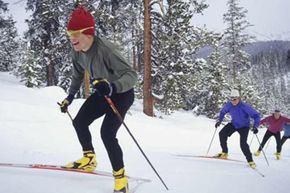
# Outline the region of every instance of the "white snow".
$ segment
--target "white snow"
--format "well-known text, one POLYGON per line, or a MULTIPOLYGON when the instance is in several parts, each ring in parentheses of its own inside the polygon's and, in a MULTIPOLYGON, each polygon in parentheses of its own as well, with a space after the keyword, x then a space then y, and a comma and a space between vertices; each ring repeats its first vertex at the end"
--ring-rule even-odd
MULTIPOLYGON (((210 141, 214 132, 214 121, 203 117, 196 117, 191 112, 179 111, 170 116, 165 116, 161 119, 148 117, 142 113, 142 101, 136 100, 125 120, 129 128, 170 190, 166 190, 144 158, 123 126, 118 133, 119 141, 123 149, 127 175, 151 179, 152 183, 144 183, 137 187, 136 193, 241 193, 249 192, 258 193, 289 192, 289 180, 290 144, 286 142, 283 148, 282 160, 278 161, 274 159, 275 145, 273 138, 265 152, 270 163, 270 167, 268 167, 263 156, 255 158, 259 171, 263 172, 266 177, 262 177, 243 163, 218 160, 206 160, 198 158, 184 158, 176 156, 180 154, 205 155, 210 141)), ((79 158, 83 154, 70 120, 66 114, 61 114, 56 103, 61 100, 67 95, 60 87, 49 87, 38 89, 27 88, 11 75, 0 72, 0 121, 1 125, 0 146, 0 163, 21 163, 56 164, 60 165, 79 158)), ((7 193, 105 193, 112 192, 113 186, 113 180, 109 178, 77 173, 56 171, 0 167, 0 193, 7 193)), ((90 126, 93 137, 93 141, 97 156, 99 170, 111 171, 111 167, 99 134, 101 120, 97 120, 90 126)), ((234 134, 228 141, 230 157, 234 159, 245 160, 239 147, 239 141, 238 134, 234 134)), ((75 100, 70 107, 70 112, 74 117, 84 100, 75 100)), ((220 151, 218 136, 216 135, 209 154, 214 154, 220 151)), ((258 146, 257 142, 254 138, 251 148, 252 152, 256 150, 258 146)), ((136 182, 130 181, 129 186, 133 189, 137 186, 136 182)), ((265 130, 260 130, 259 135, 261 140, 265 130)), ((253 135, 249 134, 249 143, 253 135)))

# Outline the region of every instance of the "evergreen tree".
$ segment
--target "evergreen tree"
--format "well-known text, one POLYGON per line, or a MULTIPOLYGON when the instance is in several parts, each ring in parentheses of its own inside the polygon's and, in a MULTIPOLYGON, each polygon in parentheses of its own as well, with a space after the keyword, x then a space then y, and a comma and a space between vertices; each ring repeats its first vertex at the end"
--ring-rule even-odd
POLYGON ((37 87, 41 86, 41 82, 42 82, 39 75, 38 75, 41 70, 41 66, 36 63, 34 59, 34 54, 32 50, 28 47, 26 46, 29 44, 25 43, 22 46, 21 63, 22 64, 18 66, 16 75, 20 77, 22 83, 23 82, 28 87, 32 88, 33 87, 37 87))
POLYGON ((60 26, 59 16, 60 18, 60 12, 57 1, 53 2, 46 0, 27 0, 27 9, 32 11, 32 17, 27 21, 29 29, 25 34, 25 38, 28 40, 34 55, 35 60, 38 65, 42 66, 42 79, 44 83, 45 81, 47 86, 56 85, 58 80, 56 74, 56 65, 62 61, 62 57, 64 53, 60 53, 61 47, 63 47, 62 43, 58 39, 61 35, 62 26, 60 26))
MULTIPOLYGON (((156 41, 154 49, 154 80, 154 94, 159 98, 156 106, 166 113, 170 113, 175 110, 184 106, 190 88, 194 86, 195 81, 193 76, 197 67, 193 57, 197 49, 201 46, 200 42, 196 41, 198 32, 198 30, 193 27, 191 23, 191 19, 195 13, 190 6, 190 3, 179 0, 168 1, 168 7, 166 12, 162 17, 159 17, 153 29, 157 29, 153 34, 155 41, 156 41), (160 25, 162 21, 162 25, 160 25)), ((196 4, 197 7, 202 7, 203 5, 196 4)))
POLYGON ((18 47, 19 47, 17 35, 17 31, 15 25, 16 21, 13 21, 12 16, 7 16, 7 15, 9 11, 7 7, 8 4, 3 2, 4 1, 0 0, 0 32, 1 36, 0 43, 0 59, 1 57, 0 66, 0 71, 9 71, 13 70, 16 65, 19 55, 18 47))
POLYGON ((230 70, 228 75, 230 79, 231 83, 236 84, 236 81, 240 74, 244 72, 250 68, 250 64, 249 55, 243 49, 250 41, 253 37, 246 33, 247 28, 251 26, 249 22, 246 19, 247 10, 239 6, 239 0, 228 0, 227 4, 228 6, 228 11, 224 15, 224 23, 226 23, 227 27, 224 34, 224 42, 223 46, 224 50, 224 61, 228 66, 230 70))
POLYGON ((232 89, 235 88, 239 90, 242 95, 244 100, 251 104, 257 109, 262 108, 261 102, 259 99, 259 95, 258 88, 255 83, 250 74, 251 70, 250 55, 243 50, 245 46, 249 44, 254 37, 247 34, 247 28, 251 26, 249 22, 246 19, 247 10, 239 6, 239 0, 228 0, 227 4, 228 6, 228 11, 224 15, 224 21, 228 26, 224 34, 224 41, 223 45, 224 51, 224 62, 228 65, 229 69, 228 79, 232 89))
POLYGON ((202 71, 198 85, 199 85, 200 89, 196 90, 195 93, 200 93, 198 97, 199 108, 197 109, 197 113, 205 115, 211 118, 217 118, 218 114, 220 110, 226 102, 228 97, 226 94, 229 89, 230 89, 228 84, 226 80, 226 73, 228 69, 226 65, 222 61, 222 57, 220 51, 220 47, 219 43, 220 39, 220 35, 216 33, 216 36, 213 36, 212 43, 213 50, 208 59, 207 64, 202 71))

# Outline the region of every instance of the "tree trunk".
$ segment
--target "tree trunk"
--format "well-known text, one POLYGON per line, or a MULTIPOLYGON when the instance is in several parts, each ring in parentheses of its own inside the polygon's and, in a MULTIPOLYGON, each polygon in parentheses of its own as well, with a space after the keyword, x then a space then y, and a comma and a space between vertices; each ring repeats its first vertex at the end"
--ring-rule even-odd
POLYGON ((144 97, 143 102, 143 111, 146 115, 151 116, 153 116, 153 101, 152 92, 151 63, 151 48, 152 42, 151 33, 151 29, 150 8, 150 0, 144 0, 144 78, 143 93, 144 97))
POLYGON ((90 93, 90 76, 88 72, 86 71, 85 70, 84 83, 85 90, 84 91, 84 95, 86 99, 89 97, 90 93))
POLYGON ((50 62, 50 63, 47 67, 47 86, 53 86, 54 84, 54 80, 53 82, 54 78, 53 79, 54 75, 54 68, 52 62, 50 62))
MULTIPOLYGON (((137 72, 137 68, 136 55, 136 42, 137 41, 133 41, 132 52, 133 67, 135 71, 136 70, 137 72)), ((132 32, 132 36, 133 40, 135 40, 136 39, 135 34, 135 30, 133 27, 132 32)))

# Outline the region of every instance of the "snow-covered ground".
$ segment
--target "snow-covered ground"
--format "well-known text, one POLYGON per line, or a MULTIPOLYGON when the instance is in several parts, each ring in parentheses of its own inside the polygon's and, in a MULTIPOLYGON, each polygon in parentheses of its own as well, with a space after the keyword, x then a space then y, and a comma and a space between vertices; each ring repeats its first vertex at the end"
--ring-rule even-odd
MULTIPOLYGON (((197 117, 189 112, 179 111, 170 116, 165 116, 161 119, 148 117, 142 113, 142 105, 141 101, 136 100, 125 120, 129 128, 170 190, 166 190, 144 158, 123 126, 117 135, 123 148, 127 175, 151 179, 153 182, 140 184, 136 190, 137 193, 161 193, 165 192, 176 193, 242 193, 249 192, 258 193, 289 192, 290 160, 290 143, 286 142, 283 148, 283 156, 281 161, 274 160, 275 144, 273 138, 265 152, 271 165, 268 167, 263 156, 255 158, 258 170, 266 174, 264 178, 248 167, 246 163, 183 157, 175 156, 180 154, 199 155, 205 155, 214 131, 214 121, 203 117, 197 117)), ((57 102, 62 100, 66 95, 60 87, 49 87, 38 89, 26 88, 15 78, 7 73, 0 73, 0 131, 0 163, 16 163, 61 164, 80 158, 82 154, 80 146, 70 120, 66 114, 60 113, 57 102)), ((0 193, 7 193, 102 193, 112 192, 113 186, 113 180, 109 178, 91 175, 68 172, 0 167, 0 193)), ((97 156, 99 170, 111 171, 111 167, 99 134, 101 120, 97 120, 90 127, 97 156)), ((238 134, 234 134, 228 141, 230 157, 234 159, 245 160, 240 150, 238 134)), ((75 100, 70 107, 70 114, 75 115, 84 100, 75 100)), ((214 154, 220 151, 218 136, 216 136, 209 154, 214 154)), ((251 148, 252 152, 256 150, 258 146, 257 140, 254 139, 251 148)), ((132 180, 129 185, 133 190, 138 184, 132 180)), ((260 140, 266 130, 260 130, 259 134, 260 140)), ((249 143, 252 138, 252 132, 249 136, 249 143)))

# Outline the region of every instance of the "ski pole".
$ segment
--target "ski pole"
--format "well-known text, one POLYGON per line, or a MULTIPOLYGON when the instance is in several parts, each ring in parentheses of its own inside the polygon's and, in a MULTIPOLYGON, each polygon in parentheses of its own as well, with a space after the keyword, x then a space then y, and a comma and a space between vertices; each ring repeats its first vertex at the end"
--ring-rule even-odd
POLYGON ((255 135, 254 133, 250 142, 250 146, 249 144, 250 147, 253 141, 254 137, 254 135, 255 135))
MULTIPOLYGON (((69 112, 68 109, 66 112, 71 120, 72 121, 73 121, 72 117, 69 112)), ((61 106, 61 103, 57 102, 58 105, 61 106)))
POLYGON ((121 115, 114 104, 110 97, 106 96, 104 96, 107 102, 115 114, 116 114, 120 121, 124 126, 131 137, 141 152, 143 156, 144 156, 148 163, 151 167, 162 183, 167 190, 169 190, 165 183, 160 176, 148 158, 142 149, 133 135, 125 123, 121 115))
POLYGON ((214 133, 212 137, 211 141, 208 148, 206 155, 207 156, 209 152, 212 145, 212 143, 214 139, 217 129, 217 126, 214 131, 214 133))
MULTIPOLYGON (((263 149, 261 150, 263 154, 268 166, 270 166, 267 158, 263 149)), ((256 137, 260 147, 261 147, 261 144, 259 139, 256 133, 255 135, 256 137)))

